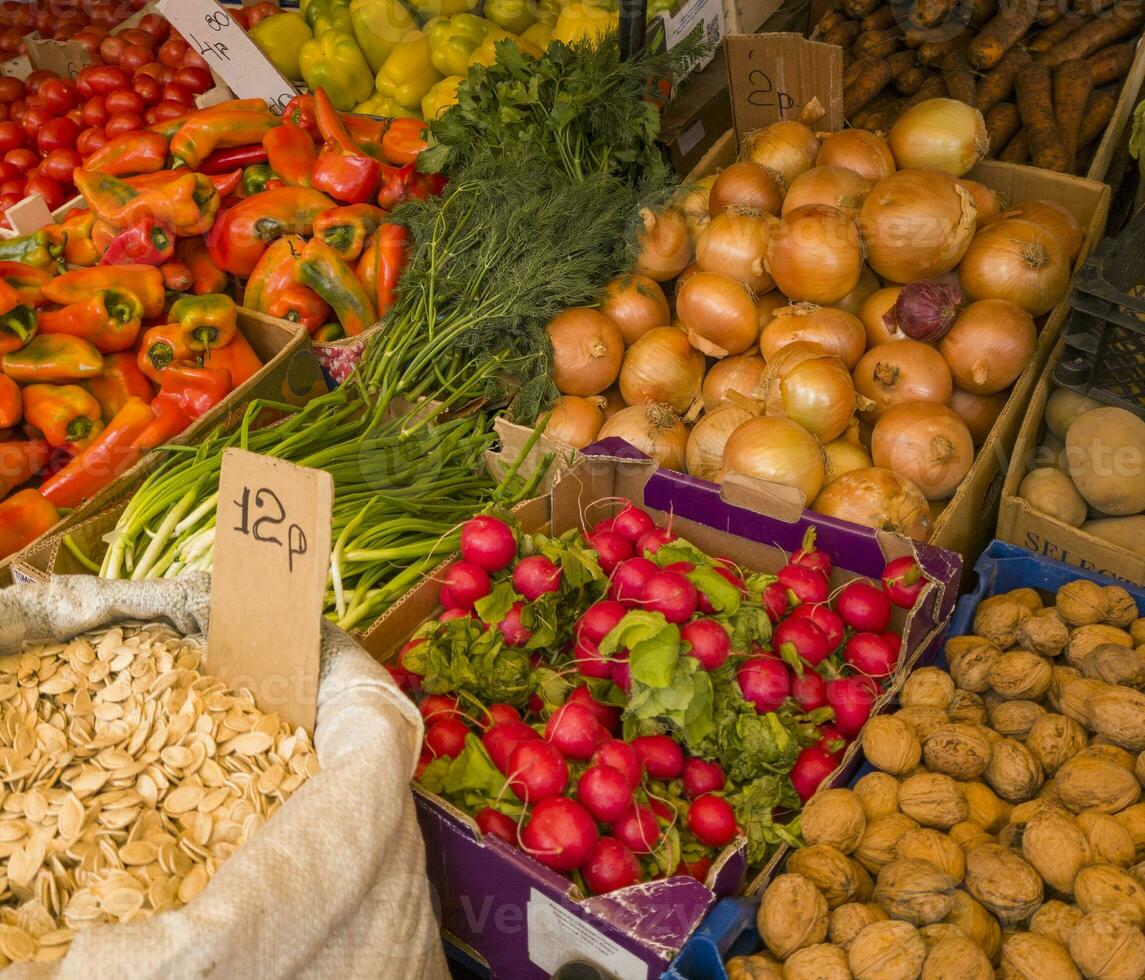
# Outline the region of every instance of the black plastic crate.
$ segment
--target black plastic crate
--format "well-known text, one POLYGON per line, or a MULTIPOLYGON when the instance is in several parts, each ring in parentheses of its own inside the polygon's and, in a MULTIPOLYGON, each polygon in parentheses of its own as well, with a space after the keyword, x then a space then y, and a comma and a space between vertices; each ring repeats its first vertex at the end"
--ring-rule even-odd
POLYGON ((1054 381, 1060 386, 1072 389, 1107 404, 1124 408, 1145 419, 1145 212, 1138 212, 1116 239, 1106 238, 1075 276, 1070 295, 1072 310, 1064 332, 1065 346, 1061 361, 1054 371, 1054 381))

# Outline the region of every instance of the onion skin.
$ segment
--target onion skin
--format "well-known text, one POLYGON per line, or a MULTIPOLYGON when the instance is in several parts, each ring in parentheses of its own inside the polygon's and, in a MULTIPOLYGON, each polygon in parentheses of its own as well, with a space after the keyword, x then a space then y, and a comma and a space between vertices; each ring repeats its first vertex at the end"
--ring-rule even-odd
POLYGON ((726 395, 733 391, 748 399, 761 382, 766 365, 765 359, 755 354, 744 354, 721 359, 707 371, 703 381, 702 390, 705 411, 711 413, 730 402, 726 395))
POLYGON ((959 276, 969 296, 974 299, 1003 299, 1015 303, 1035 317, 1046 313, 1065 297, 1070 277, 1069 261, 1058 237, 1044 227, 1022 219, 1010 218, 989 224, 976 235, 959 266, 959 276))
POLYGON ((788 298, 778 291, 772 291, 758 298, 757 307, 757 323, 761 332, 773 318, 776 311, 781 309, 788 305, 788 298))
POLYGON ((788 185, 804 172, 813 166, 820 149, 820 141, 809 127, 797 121, 781 120, 749 134, 745 141, 743 157, 749 159, 781 174, 788 185))
POLYGON ((988 395, 1000 392, 1015 381, 1032 359, 1036 345, 1036 330, 1032 316, 1006 300, 988 299, 973 303, 960 313, 951 329, 939 344, 939 351, 949 366, 954 382, 967 392, 977 395, 988 395))
POLYGON ((822 487, 825 472, 823 451, 818 441, 799 425, 787 419, 767 417, 749 419, 735 430, 725 446, 723 474, 734 472, 800 490, 807 501, 814 499, 822 487))
POLYGON ((887 286, 875 292, 865 300, 859 312, 859 318, 865 329, 868 348, 904 338, 894 325, 886 323, 886 314, 892 310, 902 289, 902 286, 887 286))
POLYGON ((952 98, 927 99, 904 112, 895 123, 888 136, 888 144, 899 167, 906 168, 927 168, 944 171, 955 177, 962 177, 981 161, 989 148, 989 140, 982 114, 975 108, 952 98))
POLYGON ((594 441, 605 421, 601 406, 602 397, 584 398, 577 396, 561 396, 554 405, 544 431, 546 437, 556 442, 580 450, 594 441))
POLYGON ((952 394, 949 405, 960 416, 970 432, 976 447, 984 443, 1008 399, 1009 395, 1007 390, 989 395, 977 395, 955 387, 952 394))
POLYGON ((674 327, 659 327, 647 332, 626 352, 619 376, 619 386, 625 401, 632 407, 649 402, 666 404, 680 415, 686 415, 699 397, 705 368, 704 356, 690 344, 684 331, 674 327))
POLYGON ((930 507, 923 493, 904 477, 884 468, 872 467, 844 473, 826 486, 815 500, 812 509, 827 515, 876 529, 899 533, 920 541, 928 541, 933 529, 930 507))
POLYGON ((831 441, 823 446, 826 457, 826 483, 829 483, 844 473, 859 469, 869 468, 873 465, 870 455, 863 448, 844 436, 831 441))
POLYGON ((882 287, 881 280, 868 266, 864 265, 860 274, 860 278, 854 289, 844 297, 833 304, 834 307, 857 316, 865 300, 882 287))
POLYGON ((889 407, 874 427, 871 442, 871 454, 875 466, 890 469, 907 478, 921 490, 928 500, 946 499, 953 495, 969 471, 974 459, 974 444, 969 430, 958 414, 946 406, 921 402, 909 402, 889 407))
POLYGON ((753 161, 745 160, 730 165, 718 174, 709 192, 709 216, 713 219, 730 208, 741 208, 774 215, 778 215, 787 187, 787 181, 781 174, 753 161))
POLYGON ((677 209, 669 207, 657 214, 647 207, 640 212, 642 227, 637 231, 636 239, 639 250, 635 270, 658 282, 663 282, 673 279, 683 271, 692 260, 693 242, 684 217, 677 209))
POLYGON ((918 341, 903 339, 876 346, 867 352, 856 367, 854 374, 856 392, 874 402, 874 406, 863 414, 872 421, 877 421, 885 410, 893 405, 909 401, 926 401, 944 405, 949 401, 953 388, 951 370, 941 355, 932 347, 918 341))
POLYGON ((710 174, 685 186, 677 199, 678 207, 682 211, 689 233, 694 241, 709 221, 709 193, 717 175, 710 174))
POLYGON ((727 441, 736 428, 753 417, 752 413, 737 405, 726 404, 713 412, 703 415, 693 427, 688 437, 686 448, 686 472, 702 479, 714 480, 723 466, 723 457, 727 441))
POLYGON ((624 343, 618 328, 608 317, 594 309, 580 307, 567 310, 552 319, 545 328, 553 349, 553 382, 562 394, 585 396, 599 394, 615 381, 619 373, 624 350, 624 343))
POLYGON ((992 221, 1000 214, 1002 209, 1000 200, 994 190, 979 182, 962 177, 958 182, 971 195, 977 211, 976 218, 976 228, 980 228, 992 221))
POLYGON ((766 406, 768 415, 781 415, 796 422, 821 441, 831 441, 845 432, 855 412, 856 400, 852 378, 843 362, 838 358, 825 353, 820 356, 803 359, 789 366, 777 361, 765 376, 764 386, 770 390, 766 406))
POLYGON ((853 219, 857 217, 861 205, 872 185, 871 181, 844 167, 828 166, 816 166, 800 175, 792 182, 782 203, 781 215, 785 215, 796 208, 808 204, 823 204, 839 208, 845 212, 853 219))
POLYGON ((793 300, 829 305, 843 298, 856 287, 863 267, 863 250, 857 226, 843 210, 826 205, 812 204, 797 208, 785 215, 770 237, 765 267, 782 293, 793 300))
POLYGON ((676 301, 677 313, 688 332, 689 342, 704 353, 717 358, 742 353, 754 345, 758 337, 758 316, 755 301, 749 289, 742 283, 723 273, 701 271, 688 279, 677 293, 676 301))
POLYGON ((935 342, 948 332, 956 318, 958 305, 962 299, 960 289, 938 280, 917 280, 904 286, 897 297, 893 310, 884 315, 884 322, 911 339, 927 342, 935 342))
POLYGON ((764 357, 770 362, 784 346, 799 340, 817 344, 841 359, 848 370, 852 370, 866 349, 866 333, 860 320, 851 314, 836 308, 800 303, 778 309, 761 334, 759 347, 764 357))
POLYGON ((1065 208, 1051 201, 1039 200, 1023 201, 1023 202, 997 216, 994 220, 1004 220, 1015 218, 1030 221, 1044 228, 1056 236, 1062 246, 1071 265, 1076 259, 1084 243, 1085 231, 1075 216, 1065 208))
POLYGON ((670 321, 670 310, 663 290, 655 280, 639 273, 614 278, 605 288, 601 301, 600 311, 616 324, 626 346, 630 346, 652 327, 667 325, 670 321))
POLYGON ((948 174, 932 170, 900 170, 874 186, 864 202, 860 212, 860 226, 869 264, 881 277, 894 283, 905 283, 921 278, 936 279, 956 267, 969 247, 975 231, 976 211, 971 195, 948 174))
POLYGON ((622 410, 606 420, 598 435, 598 440, 618 436, 654 460, 660 465, 675 470, 683 470, 685 463, 685 451, 688 435, 687 428, 679 417, 666 405, 650 403, 645 405, 632 406, 622 410))
POLYGON ((816 167, 839 166, 852 170, 874 184, 895 172, 896 168, 894 157, 885 139, 874 133, 859 129, 845 129, 831 134, 819 134, 822 141, 815 163, 816 167))
POLYGON ((703 271, 723 273, 746 284, 758 296, 774 288, 774 281, 764 268, 764 259, 771 230, 776 220, 768 215, 726 211, 713 217, 696 242, 696 262, 703 271))

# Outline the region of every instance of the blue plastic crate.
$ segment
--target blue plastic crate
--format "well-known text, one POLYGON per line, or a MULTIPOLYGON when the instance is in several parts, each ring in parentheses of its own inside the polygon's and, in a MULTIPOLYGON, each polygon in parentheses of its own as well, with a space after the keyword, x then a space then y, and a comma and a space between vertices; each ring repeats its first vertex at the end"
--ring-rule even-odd
POLYGON ((756 925, 759 898, 722 898, 688 940, 662 976, 663 980, 726 980, 725 960, 734 956, 751 954, 759 950, 762 944, 756 925))

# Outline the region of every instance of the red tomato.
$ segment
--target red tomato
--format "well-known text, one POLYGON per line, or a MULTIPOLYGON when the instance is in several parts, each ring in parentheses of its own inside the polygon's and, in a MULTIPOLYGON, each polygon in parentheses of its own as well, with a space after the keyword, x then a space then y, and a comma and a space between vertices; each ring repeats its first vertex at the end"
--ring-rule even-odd
POLYGON ((139 45, 130 45, 123 52, 119 61, 120 66, 130 73, 148 63, 153 59, 154 55, 150 47, 139 45))
POLYGON ((166 84, 171 81, 174 70, 157 62, 151 62, 138 69, 135 73, 134 78, 145 77, 151 77, 158 81, 160 85, 166 84))
POLYGON ((150 13, 141 18, 138 29, 147 33, 158 43, 162 43, 168 36, 170 32, 170 25, 166 19, 160 15, 154 13, 150 13))
POLYGON ((151 47, 153 41, 153 35, 139 28, 131 28, 121 32, 119 36, 123 38, 128 45, 139 45, 151 47))
POLYGON ((21 99, 16 102, 12 103, 9 109, 9 119, 21 127, 22 133, 22 122, 27 110, 27 105, 25 100, 21 99))
POLYGON ((282 9, 276 4, 265 0, 261 0, 261 2, 242 8, 247 18, 249 27, 252 28, 267 17, 282 13, 282 9))
MULTIPOLYGON (((23 197, 22 193, 18 194, 8 194, 0 195, 0 210, 5 211, 21 201, 23 197)), ((6 215, 1 223, 5 227, 11 227, 6 215)))
POLYGON ((0 76, 0 102, 7 103, 12 103, 25 97, 25 86, 22 80, 12 77, 4 76, 0 76))
POLYGON ((124 112, 142 113, 145 106, 144 100, 134 91, 130 89, 121 89, 106 96, 106 106, 109 113, 114 114, 124 112))
POLYGON ((113 65, 106 65, 93 68, 89 78, 89 82, 94 94, 105 95, 118 89, 128 87, 130 83, 130 76, 123 68, 113 65))
POLYGON ((70 41, 82 28, 83 24, 73 21, 66 21, 62 23, 51 32, 51 39, 59 41, 70 41))
POLYGON ((91 33, 97 28, 89 27, 75 35, 72 40, 83 45, 88 54, 93 60, 99 58, 99 46, 103 38, 102 34, 91 33))
POLYGON ((54 78, 44 82, 37 94, 44 106, 58 115, 62 115, 79 104, 75 85, 71 82, 60 78, 54 78))
POLYGON ((24 180, 22 176, 18 176, 17 178, 6 180, 0 183, 0 196, 4 196, 12 194, 22 197, 24 188, 24 180))
POLYGON ((210 89, 214 84, 212 76, 208 70, 194 67, 185 67, 177 70, 172 78, 172 82, 187 89, 191 94, 201 94, 210 89))
POLYGON ((25 133, 34 140, 38 133, 49 123, 54 120, 54 116, 48 109, 38 106, 30 107, 25 113, 22 122, 25 133))
POLYGON ((162 44, 158 52, 158 59, 162 64, 175 69, 180 66, 185 53, 189 50, 189 46, 183 38, 176 36, 172 36, 162 44))
POLYGON ((42 173, 63 185, 68 186, 72 184, 72 172, 81 165, 81 156, 75 149, 58 148, 50 152, 44 159, 40 166, 42 173))
POLYGON ((173 83, 164 86, 162 97, 164 101, 174 101, 189 107, 193 107, 193 96, 192 92, 183 86, 173 83))
POLYGON ((3 157, 4 162, 11 164, 21 175, 25 174, 39 162, 39 156, 34 151, 25 147, 20 147, 6 151, 3 157))
POLYGON ((10 54, 15 54, 19 49, 23 41, 23 32, 18 28, 8 28, 0 32, 0 51, 10 54))
POLYGON ((91 96, 84 104, 81 110, 82 123, 88 127, 103 125, 110 114, 106 104, 107 96, 91 96))
POLYGON ((116 35, 110 35, 101 41, 99 48, 99 54, 105 63, 111 65, 117 65, 123 52, 127 48, 127 43, 122 36, 116 35))
POLYGON ((120 135, 142 129, 145 124, 141 113, 131 112, 121 112, 111 115, 104 127, 106 134, 110 139, 120 135))
POLYGON ((82 111, 79 107, 75 107, 67 112, 64 117, 75 123, 77 127, 81 128, 85 125, 82 118, 82 111))
POLYGON ((39 193, 44 199, 50 211, 62 206, 66 199, 63 188, 58 182, 47 176, 40 174, 26 181, 25 186, 25 193, 29 195, 39 193))
POLYGON ((156 110, 154 106, 149 106, 144 111, 143 116, 145 124, 149 127, 155 124, 158 120, 156 114, 156 110))
POLYGON ((46 154, 57 148, 73 148, 80 129, 79 125, 65 117, 52 120, 39 130, 36 136, 37 146, 41 153, 46 154))
POLYGON ((132 82, 132 88, 147 106, 155 106, 161 99, 161 83, 151 75, 142 75, 137 72, 132 82))
POLYGON ((76 150, 82 157, 86 158, 107 144, 109 140, 102 127, 88 127, 77 136, 76 150))
POLYGON ((0 102, 0 121, 4 121, 8 119, 10 110, 8 105, 4 103, 0 102))
POLYGON ((209 70, 209 65, 200 53, 193 48, 189 48, 182 58, 180 67, 194 67, 209 70))
POLYGON ((45 81, 59 77, 53 72, 41 69, 32 71, 25 80, 25 83, 28 94, 36 96, 45 81))
POLYGON ((0 160, 0 184, 6 181, 20 179, 20 175, 16 168, 9 163, 0 160))
POLYGON ((180 103, 164 100, 159 103, 155 108, 155 113, 156 121, 161 122, 187 114, 189 108, 185 105, 180 103))

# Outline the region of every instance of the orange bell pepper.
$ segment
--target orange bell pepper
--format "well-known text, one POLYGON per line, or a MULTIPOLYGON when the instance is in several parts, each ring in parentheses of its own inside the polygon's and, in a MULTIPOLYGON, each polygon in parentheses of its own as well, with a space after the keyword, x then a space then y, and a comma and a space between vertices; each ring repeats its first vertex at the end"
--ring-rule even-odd
POLYGON ((136 366, 145 377, 157 383, 161 382, 161 373, 170 363, 194 360, 197 355, 190 345, 186 333, 178 323, 171 323, 152 327, 146 330, 140 342, 136 362, 136 366))
POLYGON ((264 135, 262 143, 267 155, 267 161, 274 172, 289 186, 309 187, 318 152, 314 141, 306 130, 294 125, 287 124, 270 130, 264 135))
POLYGON ((64 334, 45 336, 36 336, 19 350, 4 354, 0 361, 0 370, 19 383, 63 383, 83 380, 94 377, 102 371, 103 363, 101 354, 92 344, 81 338, 64 334))
POLYGON ((153 422, 141 431, 132 442, 133 450, 145 452, 165 444, 189 427, 193 420, 186 413, 176 400, 157 396, 151 404, 155 417, 153 422))
POLYGON ((264 105, 261 110, 230 109, 214 107, 192 114, 170 138, 170 155, 188 167, 194 168, 217 149, 258 144, 269 130, 282 124, 282 119, 273 116, 264 105))
POLYGON ((367 204, 357 204, 334 208, 318 216, 314 221, 313 232, 314 236, 327 244, 343 260, 352 261, 358 258, 368 238, 386 220, 386 212, 375 206, 367 204))
POLYGON ((295 282, 295 269, 306 243, 299 235, 286 235, 272 242, 259 259, 248 277, 242 300, 243 307, 269 315, 270 307, 276 296, 295 282))
POLYGON ((158 267, 163 276, 165 288, 170 291, 182 293, 190 290, 194 282, 194 277, 188 265, 179 258, 171 258, 164 262, 158 267))
POLYGON ((409 118, 397 118, 392 121, 382 137, 381 145, 384 156, 391 164, 403 165, 415 162, 418 156, 428 145, 425 137, 426 123, 421 120, 409 118))
POLYGON ((129 294, 140 302, 143 316, 149 318, 159 316, 164 310, 165 294, 162 275, 157 268, 145 265, 122 265, 114 267, 101 267, 73 270, 51 280, 42 288, 43 296, 48 301, 63 305, 82 301, 103 290, 112 290, 129 294))
POLYGON ((57 524, 61 516, 56 508, 37 490, 27 489, 0 502, 0 558, 10 557, 29 545, 57 524))
POLYGON ((237 332, 237 308, 233 300, 225 294, 205 294, 201 296, 184 296, 173 304, 168 315, 170 321, 179 325, 183 332, 186 344, 194 351, 199 352, 212 348, 227 345, 237 332))
POLYGON ((155 408, 173 400, 191 420, 200 418, 221 402, 232 389, 231 375, 227 369, 215 367, 200 367, 193 363, 176 362, 168 366, 162 374, 160 392, 152 403, 155 408))
POLYGON ((54 448, 68 448, 76 452, 80 451, 92 442, 102 429, 101 407, 95 397, 79 385, 62 385, 32 384, 23 389, 24 416, 27 423, 40 431, 48 444, 54 448))
POLYGON ((21 390, 17 384, 6 375, 0 374, 0 429, 8 429, 19 423, 22 416, 22 399, 21 390))
POLYGON ((328 320, 331 311, 329 305, 311 289, 298 283, 293 283, 285 288, 272 302, 269 309, 270 316, 286 320, 304 327, 310 334, 328 320))
POLYGON ((66 263, 75 266, 90 266, 97 263, 101 253, 97 249, 92 237, 97 217, 90 209, 74 209, 63 222, 55 226, 65 238, 63 249, 63 257, 66 263))
POLYGON ((35 308, 43 304, 42 288, 53 278, 50 272, 17 262, 0 262, 0 278, 15 290, 21 305, 35 308))
POLYGON ((84 161, 85 168, 105 173, 116 177, 150 173, 163 169, 167 154, 168 140, 160 134, 146 131, 137 131, 116 136, 84 161))
POLYGON ((210 257, 205 243, 200 236, 181 240, 176 245, 176 257, 186 264, 192 275, 192 284, 189 291, 197 295, 225 292, 228 281, 227 274, 214 263, 210 257))
POLYGON ((408 258, 408 230, 402 226, 386 222, 379 228, 357 264, 356 274, 368 294, 375 301, 377 317, 382 317, 392 306, 396 297, 397 285, 408 258))
POLYGON ((155 394, 152 384, 136 364, 136 353, 129 351, 106 354, 103 358, 103 369, 100 375, 82 382, 81 386, 92 394, 99 404, 102 418, 113 418, 131 397, 138 397, 149 403, 155 394))
POLYGON ((10 441, 0 444, 0 499, 29 480, 49 464, 51 456, 51 447, 43 439, 31 439, 22 441, 10 441))
POLYGON ((317 239, 312 239, 303 250, 301 260, 297 268, 297 280, 310 288, 328 303, 349 337, 356 336, 376 322, 377 318, 372 299, 367 296, 354 272, 329 246, 317 239))
POLYGON ((39 328, 41 336, 61 334, 86 340, 102 353, 111 353, 126 350, 136 342, 141 326, 142 307, 132 295, 114 290, 103 290, 84 300, 70 304, 58 310, 39 313, 39 328))
POLYGON ((36 311, 28 306, 21 305, 0 316, 0 356, 19 351, 33 338, 37 330, 38 318, 36 311))
POLYGON ((250 276, 269 244, 276 239, 288 234, 307 236, 311 234, 314 218, 336 205, 327 195, 310 188, 280 188, 262 192, 245 199, 219 216, 208 236, 208 247, 211 258, 219 268, 238 276, 250 276))
POLYGON ((263 364, 249 342, 241 332, 237 332, 232 340, 225 346, 208 350, 203 354, 204 365, 211 368, 227 370, 230 374, 232 387, 237 388, 255 376, 262 368, 263 364))

